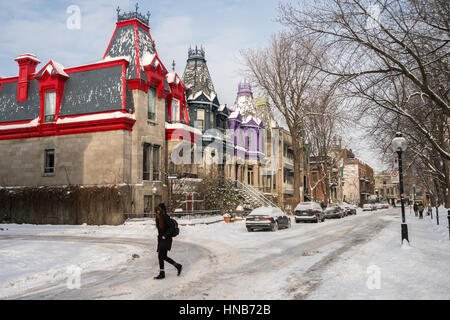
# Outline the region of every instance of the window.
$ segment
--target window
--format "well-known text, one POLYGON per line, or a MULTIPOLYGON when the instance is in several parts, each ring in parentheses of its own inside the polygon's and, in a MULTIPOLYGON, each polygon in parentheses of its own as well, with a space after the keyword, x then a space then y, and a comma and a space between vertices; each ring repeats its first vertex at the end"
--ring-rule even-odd
POLYGON ((156 116, 155 112, 156 108, 156 88, 152 87, 150 87, 148 91, 148 120, 156 120, 156 116))
POLYGON ((46 149, 45 152, 44 172, 46 174, 50 174, 55 172, 55 167, 54 169, 55 161, 55 150, 53 149, 46 149))
POLYGON ((276 172, 273 176, 273 189, 276 189, 276 180, 277 176, 276 172))
POLYGON ((201 126, 202 130, 205 130, 204 121, 204 117, 205 111, 202 109, 198 109, 197 112, 197 121, 201 121, 201 126))
POLYGON ((150 180, 150 163, 151 145, 147 143, 144 143, 143 150, 143 180, 150 180))
POLYGON ((149 181, 151 177, 152 181, 160 181, 160 146, 156 145, 152 145, 148 143, 144 143, 143 152, 143 180, 149 181))
POLYGON ((56 92, 52 91, 50 92, 46 92, 45 94, 44 109, 44 123, 53 122, 55 118, 56 106, 56 92))
POLYGON ((211 110, 210 115, 210 128, 214 128, 214 114, 211 110))
POLYGON ((172 113, 171 111, 172 118, 172 122, 179 122, 180 120, 180 101, 176 99, 173 99, 172 104, 172 113))
POLYGON ((160 165, 159 167, 160 161, 160 146, 155 145, 153 146, 152 155, 153 161, 152 165, 153 177, 153 181, 159 181, 160 179, 160 175, 159 170, 160 172, 160 165))

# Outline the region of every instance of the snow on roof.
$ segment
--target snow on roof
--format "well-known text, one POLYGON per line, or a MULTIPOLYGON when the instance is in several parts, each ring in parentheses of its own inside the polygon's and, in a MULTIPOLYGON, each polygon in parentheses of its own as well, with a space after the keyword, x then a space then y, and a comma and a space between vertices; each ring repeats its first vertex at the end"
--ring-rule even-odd
POLYGON ((236 110, 232 112, 229 116, 230 119, 234 119, 239 117, 240 115, 240 111, 238 110, 236 110))
POLYGON ((226 105, 224 104, 222 105, 220 105, 218 109, 218 112, 221 112, 225 110, 226 105))
POLYGON ((173 83, 177 84, 181 81, 180 80, 178 76, 175 72, 170 72, 169 74, 168 72, 166 76, 168 83, 173 83))
POLYGON ((129 56, 125 56, 113 57, 108 56, 106 57, 101 61, 99 61, 99 63, 103 62, 112 61, 116 61, 124 59, 129 62, 130 62, 130 58, 129 56))
POLYGON ((67 77, 69 77, 67 73, 63 70, 65 69, 63 65, 55 61, 52 61, 52 63, 55 68, 57 73, 63 75, 67 77))
MULTIPOLYGON (((148 65, 152 64, 156 56, 156 53, 151 53, 147 51, 143 53, 142 62, 144 66, 148 66, 148 65)), ((156 61, 155 61, 155 63, 160 63, 156 61)))
POLYGON ((27 123, 22 124, 4 125, 0 124, 0 130, 4 130, 17 129, 26 128, 35 127, 39 124, 38 123, 39 118, 36 118, 27 123))
POLYGON ((216 97, 217 96, 215 92, 211 92, 211 96, 206 93, 203 91, 198 91, 198 92, 193 95, 194 94, 189 95, 188 100, 195 100, 203 94, 209 101, 213 101, 216 97))
POLYGON ((37 59, 36 55, 30 53, 26 53, 21 55, 15 59, 13 60, 16 60, 26 58, 33 60, 39 63, 41 62, 41 61, 37 59))
POLYGON ((131 114, 119 111, 115 111, 117 112, 103 113, 88 115, 84 115, 72 117, 68 117, 60 118, 57 120, 57 124, 64 123, 70 123, 86 121, 101 120, 106 119, 127 118, 135 120, 136 119, 134 114, 131 114))

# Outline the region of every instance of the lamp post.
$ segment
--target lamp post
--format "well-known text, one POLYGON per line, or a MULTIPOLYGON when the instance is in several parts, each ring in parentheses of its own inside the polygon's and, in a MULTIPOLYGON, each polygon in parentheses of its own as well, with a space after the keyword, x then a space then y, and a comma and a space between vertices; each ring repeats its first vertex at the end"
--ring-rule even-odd
POLYGON ((405 219, 404 195, 403 184, 402 156, 402 152, 406 151, 407 147, 407 140, 403 137, 401 132, 397 132, 395 137, 392 141, 391 145, 394 152, 397 152, 398 156, 399 173, 400 195, 401 202, 402 218, 401 231, 402 241, 403 244, 403 240, 407 240, 409 244, 407 225, 405 219))

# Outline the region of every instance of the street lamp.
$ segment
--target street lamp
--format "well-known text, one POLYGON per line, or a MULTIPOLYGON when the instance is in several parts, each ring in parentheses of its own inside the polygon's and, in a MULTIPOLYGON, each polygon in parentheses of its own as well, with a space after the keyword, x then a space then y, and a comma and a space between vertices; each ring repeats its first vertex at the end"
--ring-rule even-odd
POLYGON ((406 151, 407 147, 407 140, 403 137, 401 132, 397 132, 395 138, 393 139, 391 144, 392 150, 398 154, 399 175, 400 191, 401 206, 402 214, 402 221, 401 228, 402 244, 405 239, 409 242, 407 225, 405 221, 404 193, 403 186, 403 182, 402 159, 402 152, 406 151))

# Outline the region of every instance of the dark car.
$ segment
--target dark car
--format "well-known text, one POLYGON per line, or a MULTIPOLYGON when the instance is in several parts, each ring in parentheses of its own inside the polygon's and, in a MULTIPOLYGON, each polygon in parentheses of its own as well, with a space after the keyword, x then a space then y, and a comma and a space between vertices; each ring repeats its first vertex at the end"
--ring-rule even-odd
POLYGON ((246 227, 249 232, 260 229, 261 230, 266 230, 277 231, 278 229, 291 227, 291 221, 290 217, 285 214, 280 208, 274 207, 261 207, 253 210, 246 218, 246 227))
POLYGON ((303 222, 314 222, 318 223, 320 222, 324 222, 325 218, 324 213, 320 205, 316 202, 302 202, 297 205, 294 211, 295 211, 295 219, 296 223, 303 222))
POLYGON ((345 216, 344 211, 341 207, 337 206, 333 206, 331 207, 327 207, 325 210, 325 217, 326 219, 337 218, 339 219, 345 216))

